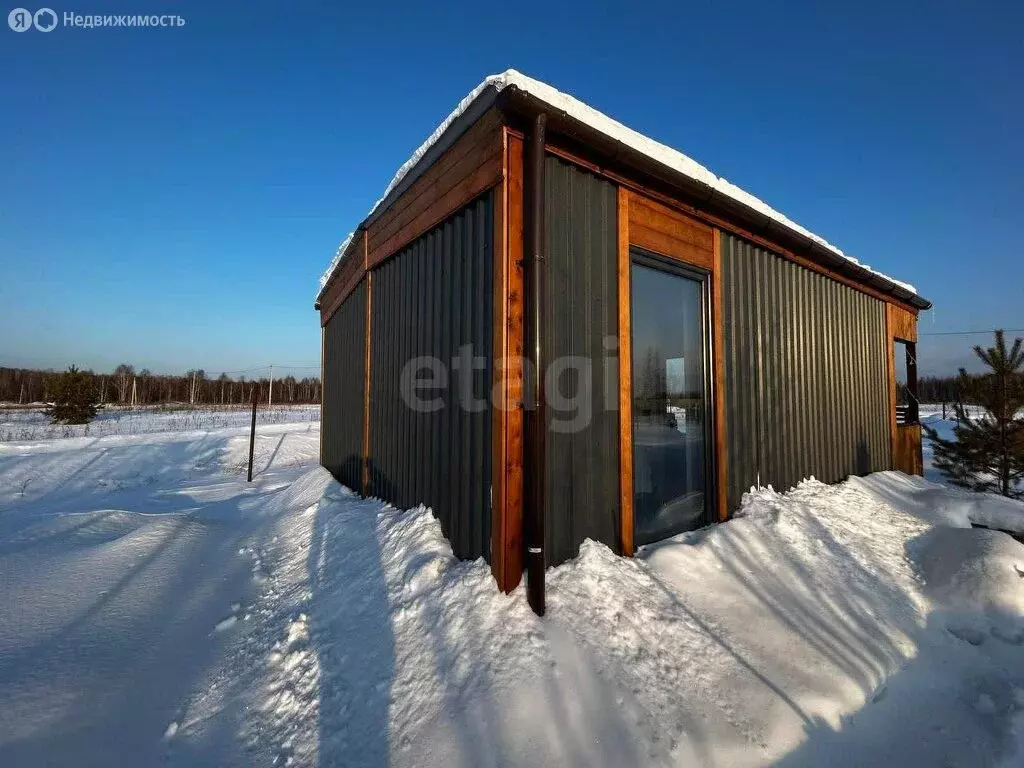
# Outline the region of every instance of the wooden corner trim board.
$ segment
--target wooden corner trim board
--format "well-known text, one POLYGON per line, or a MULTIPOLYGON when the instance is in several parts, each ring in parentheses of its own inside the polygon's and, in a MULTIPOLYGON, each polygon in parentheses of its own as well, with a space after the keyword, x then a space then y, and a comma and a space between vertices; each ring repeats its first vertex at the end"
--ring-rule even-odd
POLYGON ((502 427, 494 443, 492 533, 492 572, 499 586, 504 592, 511 592, 520 582, 523 569, 523 554, 522 550, 524 429, 522 360, 524 351, 523 198, 523 139, 506 130, 503 134, 503 169, 505 180, 501 187, 494 210, 500 209, 501 220, 495 215, 495 385, 498 397, 494 407, 495 423, 502 427))
POLYGON ((716 215, 704 211, 659 192, 630 178, 584 158, 573 151, 559 145, 558 138, 549 136, 545 151, 588 170, 652 201, 656 201, 666 208, 676 211, 711 226, 743 238, 805 268, 828 277, 872 297, 893 305, 917 316, 918 309, 876 289, 840 274, 812 260, 716 215))
POLYGON ((727 499, 728 479, 727 421, 725 402, 725 385, 726 381, 725 356, 724 296, 723 272, 721 265, 721 231, 713 230, 712 303, 714 419, 715 458, 717 507, 717 519, 724 522, 729 516, 727 499))
POLYGON ((321 325, 321 366, 320 389, 321 411, 321 427, 319 435, 318 450, 319 463, 323 466, 323 445, 324 441, 323 418, 323 411, 325 399, 324 394, 324 387, 326 379, 325 351, 326 339, 326 329, 324 325, 321 325))
MULTIPOLYGON (((505 480, 507 412, 507 393, 504 380, 504 365, 507 358, 507 328, 506 324, 507 306, 507 269, 506 250, 507 234, 505 226, 507 206, 507 181, 502 181, 494 191, 493 214, 493 273, 492 372, 492 424, 491 533, 491 565, 492 573, 500 588, 504 587, 506 561, 505 532, 505 480)), ((507 165, 507 155, 503 151, 503 170, 507 165)), ((503 146, 507 140, 503 130, 502 135, 503 146)))
POLYGON ((365 324, 365 359, 364 404, 362 444, 363 448, 361 485, 364 498, 369 492, 370 478, 370 405, 371 383, 371 346, 372 330, 371 326, 373 289, 373 273, 368 271, 366 281, 365 324))
POLYGON ((619 361, 620 479, 620 554, 631 557, 635 552, 634 533, 634 507, 632 409, 631 294, 630 223, 630 192, 621 186, 618 189, 617 214, 617 257, 619 361))

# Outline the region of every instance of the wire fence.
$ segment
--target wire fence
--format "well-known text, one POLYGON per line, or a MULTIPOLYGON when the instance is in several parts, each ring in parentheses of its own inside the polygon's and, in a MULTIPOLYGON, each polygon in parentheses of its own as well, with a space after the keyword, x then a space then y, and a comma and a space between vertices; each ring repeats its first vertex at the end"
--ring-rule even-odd
MULTIPOLYGON (((80 425, 52 424, 42 408, 0 409, 0 442, 21 442, 62 438, 87 437, 130 436, 166 432, 199 432, 228 428, 248 428, 251 416, 251 403, 232 406, 179 406, 170 408, 158 406, 103 408, 92 422, 80 425)), ((297 423, 317 423, 320 419, 320 406, 315 404, 268 406, 261 403, 257 410, 257 422, 258 426, 297 423)))

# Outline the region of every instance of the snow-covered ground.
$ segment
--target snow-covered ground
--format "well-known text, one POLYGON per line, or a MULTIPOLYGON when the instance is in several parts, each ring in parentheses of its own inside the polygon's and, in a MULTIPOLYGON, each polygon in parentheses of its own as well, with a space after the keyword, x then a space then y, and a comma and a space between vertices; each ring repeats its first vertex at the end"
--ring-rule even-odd
POLYGON ((401 511, 353 496, 316 465, 318 425, 302 423, 261 427, 253 485, 240 474, 247 448, 245 428, 0 444, 0 581, 5 587, 0 623, 0 765, 723 765, 916 765, 957 766, 1024 765, 1024 546, 1002 533, 968 527, 994 503, 993 498, 958 494, 923 480, 886 472, 831 487, 809 480, 785 495, 766 489, 750 493, 737 520, 644 549, 636 559, 617 558, 604 546, 587 542, 577 559, 549 572, 548 616, 540 620, 528 610, 522 588, 508 597, 497 592, 485 562, 456 562, 429 510, 401 511))
MULTIPOLYGON (((161 432, 174 432, 207 430, 250 425, 251 411, 247 406, 223 406, 212 408, 201 408, 156 406, 131 408, 114 406, 107 406, 101 409, 92 423, 85 425, 53 425, 41 408, 0 408, 0 442, 19 442, 84 436, 89 437, 137 435, 161 432)), ((268 407, 261 403, 257 412, 257 425, 320 421, 320 405, 276 406, 268 407)))
POLYGON ((154 765, 167 754, 178 763, 217 765, 223 756, 240 765, 236 734, 242 719, 238 698, 224 696, 234 688, 236 656, 245 645, 264 590, 265 567, 258 553, 282 521, 275 504, 295 478, 316 462, 320 429, 317 422, 261 427, 255 451, 255 483, 244 482, 249 440, 247 428, 0 444, 0 581, 4 591, 0 616, 0 765, 154 765), (183 738, 172 737, 176 722, 183 738))

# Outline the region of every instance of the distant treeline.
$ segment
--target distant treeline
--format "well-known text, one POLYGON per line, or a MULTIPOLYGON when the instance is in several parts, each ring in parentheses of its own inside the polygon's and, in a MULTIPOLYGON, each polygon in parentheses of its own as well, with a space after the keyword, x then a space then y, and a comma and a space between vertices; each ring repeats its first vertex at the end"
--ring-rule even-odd
MULTIPOLYGON (((918 379, 918 400, 923 403, 952 403, 961 399, 966 404, 974 404, 969 393, 962 393, 958 377, 951 376, 947 377, 925 376, 918 379)), ((979 375, 968 374, 968 378, 972 380, 979 378, 979 375)))
MULTIPOLYGON (((185 375, 169 375, 153 374, 147 368, 136 372, 133 366, 123 363, 112 373, 105 374, 89 371, 103 404, 143 405, 164 403, 237 404, 251 401, 252 387, 256 387, 258 401, 267 402, 270 384, 269 378, 248 379, 244 376, 233 378, 223 373, 213 379, 203 370, 188 371, 185 375)), ((0 402, 27 403, 47 401, 47 383, 57 371, 0 367, 0 402)), ((306 377, 298 379, 291 375, 273 381, 273 402, 285 404, 320 404, 322 391, 319 377, 306 377)), ((923 376, 918 381, 919 401, 925 403, 955 402, 959 396, 958 377, 923 376)))
MULTIPOLYGON (((136 371, 131 364, 121 364, 111 373, 86 372, 91 377, 102 404, 143 405, 166 403, 235 404, 251 402, 254 386, 260 403, 267 403, 271 383, 268 376, 252 379, 240 376, 236 379, 222 373, 213 379, 203 370, 191 370, 182 375, 155 374, 146 369, 136 371)), ((0 367, 0 402, 17 403, 48 402, 48 384, 58 371, 0 367)), ((296 378, 290 375, 273 380, 273 404, 319 404, 322 390, 319 377, 296 378)))

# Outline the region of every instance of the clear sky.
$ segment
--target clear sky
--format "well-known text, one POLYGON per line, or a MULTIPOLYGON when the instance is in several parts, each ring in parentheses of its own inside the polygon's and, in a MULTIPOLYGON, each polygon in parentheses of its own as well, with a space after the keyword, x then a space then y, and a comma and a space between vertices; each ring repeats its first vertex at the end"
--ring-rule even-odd
MULTIPOLYGON (((920 323, 923 333, 997 327, 1024 328, 1024 7, 1019 3, 927 2, 914 11, 896 3, 542 3, 265 3, 92 1, 62 13, 179 13, 188 23, 173 29, 67 29, 19 34, 0 27, 0 365, 112 367, 123 360, 161 372, 200 366, 213 374, 271 363, 317 366, 321 335, 312 304, 319 276, 341 239, 362 219, 399 166, 464 95, 486 75, 512 66, 572 94, 632 127, 681 150, 874 267, 913 284, 936 305, 920 323)), ((969 360, 969 345, 986 338, 934 336, 922 340, 921 372, 949 372, 969 360)))

